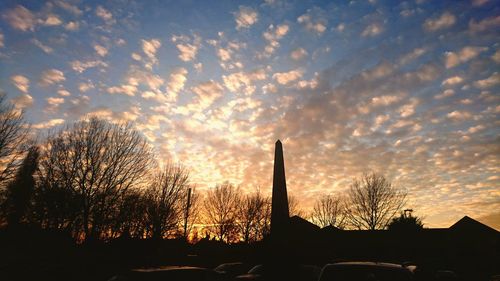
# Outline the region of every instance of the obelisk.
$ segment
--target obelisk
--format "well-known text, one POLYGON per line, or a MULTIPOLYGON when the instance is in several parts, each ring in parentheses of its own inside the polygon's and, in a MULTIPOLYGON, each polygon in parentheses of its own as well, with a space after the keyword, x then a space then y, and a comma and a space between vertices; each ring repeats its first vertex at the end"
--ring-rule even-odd
POLYGON ((286 230, 288 225, 289 219, 289 214, 288 199, 287 194, 285 173, 282 144, 280 140, 277 140, 275 147, 274 170, 273 175, 272 206, 271 215, 271 236, 281 236, 286 230))

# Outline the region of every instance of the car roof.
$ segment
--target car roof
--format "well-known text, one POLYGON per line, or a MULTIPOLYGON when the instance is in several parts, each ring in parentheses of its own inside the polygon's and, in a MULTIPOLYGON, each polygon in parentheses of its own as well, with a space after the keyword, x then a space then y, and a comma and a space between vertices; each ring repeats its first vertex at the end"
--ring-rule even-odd
POLYGON ((375 267, 394 268, 406 268, 399 264, 381 262, 377 262, 359 261, 352 261, 350 262, 339 262, 331 264, 327 264, 326 266, 371 266, 375 267))
POLYGON ((187 266, 161 266, 163 267, 149 268, 144 268, 134 269, 131 271, 136 272, 146 272, 165 271, 184 270, 207 270, 206 268, 187 266))
POLYGON ((223 263, 218 266, 229 265, 227 266, 232 265, 242 265, 245 263, 239 262, 231 262, 227 263, 223 263))

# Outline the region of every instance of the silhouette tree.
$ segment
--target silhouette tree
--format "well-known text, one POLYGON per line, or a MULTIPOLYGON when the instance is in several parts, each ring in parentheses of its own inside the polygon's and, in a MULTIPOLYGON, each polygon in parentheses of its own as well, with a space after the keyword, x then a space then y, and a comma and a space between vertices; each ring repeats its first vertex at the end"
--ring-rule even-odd
POLYGON ((348 204, 349 208, 346 210, 348 221, 354 228, 374 230, 377 229, 384 229, 399 210, 401 210, 406 201, 406 193, 396 188, 382 175, 373 173, 366 174, 360 178, 354 180, 348 192, 349 199, 348 204))
POLYGON ((0 190, 1 192, 14 177, 17 170, 22 160, 24 154, 27 150, 29 146, 29 139, 28 137, 29 129, 24 120, 24 116, 23 112, 15 109, 13 105, 7 102, 4 94, 0 93, 0 190))
POLYGON ((313 208, 313 211, 310 216, 312 222, 321 227, 332 226, 340 229, 344 229, 346 222, 346 217, 345 208, 340 198, 332 195, 327 195, 317 199, 313 208))
POLYGON ((183 167, 169 163, 160 171, 154 177, 149 188, 146 192, 147 203, 146 214, 146 220, 151 229, 153 239, 162 239, 179 227, 183 218, 184 204, 184 199, 189 186, 189 174, 183 167))
MULTIPOLYGON (((72 206, 78 214, 75 236, 85 240, 107 235, 112 224, 118 215, 117 205, 128 189, 142 183, 153 161, 151 149, 144 137, 128 124, 112 124, 97 118, 91 118, 68 126, 64 129, 49 136, 45 145, 46 149, 41 156, 40 167, 38 175, 46 191, 52 189, 58 192, 63 189, 62 195, 74 198, 78 202, 72 206)), ((50 202, 44 202, 44 206, 51 206, 50 202)), ((50 214, 53 212, 47 209, 46 214, 50 214)), ((47 200, 51 198, 42 197, 47 200)))
POLYGON ((131 188, 125 192, 120 201, 117 208, 119 209, 118 214, 114 222, 113 233, 112 237, 131 238, 145 238, 148 234, 149 228, 146 221, 147 203, 145 192, 137 188, 131 188))
POLYGON ((77 239, 81 233, 81 196, 72 189, 65 185, 65 182, 58 176, 54 176, 54 167, 46 166, 42 173, 37 172, 37 186, 35 190, 33 206, 33 219, 44 228, 61 230, 70 234, 77 239))
POLYGON ((5 208, 7 212, 7 220, 9 227, 13 227, 19 225, 24 219, 27 211, 30 207, 30 203, 35 187, 35 182, 33 175, 37 167, 37 163, 39 155, 39 148, 34 146, 30 148, 27 154, 13 180, 7 187, 7 198, 5 202, 5 208))
POLYGON ((299 201, 297 199, 294 195, 288 195, 289 217, 290 215, 290 217, 294 216, 305 217, 305 213, 301 208, 299 205, 299 201))
POLYGON ((414 216, 412 216, 412 211, 414 210, 406 210, 402 212, 401 213, 399 217, 397 217, 393 218, 389 224, 387 225, 388 230, 395 231, 408 232, 422 230, 424 225, 421 218, 414 216))
POLYGON ((227 242, 228 243, 234 241, 237 228, 236 222, 238 207, 240 203, 239 189, 235 188, 232 184, 226 182, 226 183, 220 185, 216 185, 215 188, 208 190, 204 203, 205 221, 207 231, 215 235, 218 240, 227 242))
POLYGON ((262 238, 264 232, 262 228, 265 227, 266 213, 266 204, 268 204, 267 200, 262 196, 258 189, 254 194, 248 194, 243 198, 238 206, 237 215, 237 223, 241 238, 242 238, 245 243, 256 241, 262 238))

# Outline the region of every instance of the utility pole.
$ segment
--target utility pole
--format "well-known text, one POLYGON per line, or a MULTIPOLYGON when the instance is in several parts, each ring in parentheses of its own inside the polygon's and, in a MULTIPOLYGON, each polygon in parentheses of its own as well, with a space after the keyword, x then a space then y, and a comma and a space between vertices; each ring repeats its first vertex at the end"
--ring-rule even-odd
POLYGON ((187 228, 189 213, 190 204, 191 196, 191 188, 188 188, 188 191, 187 202, 185 215, 184 226, 184 236, 187 240, 187 228))

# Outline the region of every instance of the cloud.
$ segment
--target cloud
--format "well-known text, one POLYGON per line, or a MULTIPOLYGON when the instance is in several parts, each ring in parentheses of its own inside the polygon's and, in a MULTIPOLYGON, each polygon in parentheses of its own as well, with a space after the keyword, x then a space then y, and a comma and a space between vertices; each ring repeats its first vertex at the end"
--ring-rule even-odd
POLYGON ((275 27, 272 25, 269 26, 268 29, 263 35, 264 38, 269 41, 273 41, 278 40, 282 38, 288 33, 289 29, 289 25, 286 24, 282 24, 275 27))
MULTIPOLYGON (((491 59, 497 63, 499 63, 500 65, 500 50, 497 50, 491 57, 491 59)), ((1 43, 1 39, 0 41, 1 43)))
POLYGON ((144 85, 148 87, 152 90, 157 92, 161 91, 160 87, 166 82, 158 75, 148 71, 146 71, 136 66, 131 66, 127 73, 126 78, 127 84, 134 86, 144 85))
POLYGON ((135 60, 136 61, 140 61, 142 60, 142 56, 139 54, 134 52, 131 54, 131 58, 135 60))
POLYGON ((201 39, 198 35, 194 35, 193 38, 185 35, 180 35, 178 36, 174 35, 171 39, 172 42, 175 43, 178 50, 180 52, 178 57, 183 61, 187 62, 195 59, 201 45, 201 39))
POLYGON ((455 76, 448 78, 443 81, 442 84, 444 86, 451 86, 462 83, 463 82, 463 78, 459 76, 455 76))
POLYGON ((401 117, 405 118, 413 115, 415 112, 416 107, 420 104, 419 100, 415 98, 411 98, 409 103, 404 105, 399 108, 399 112, 401 117))
POLYGON ((195 58, 198 51, 198 49, 195 45, 187 44, 177 44, 177 47, 180 53, 178 58, 185 62, 193 60, 195 58))
POLYGON ((461 111, 455 110, 455 111, 448 113, 447 116, 448 118, 453 120, 456 121, 460 121, 467 120, 472 118, 472 114, 469 112, 465 111, 461 111))
POLYGON ((361 74, 364 78, 371 81, 386 77, 387 76, 393 73, 394 69, 393 65, 387 62, 381 62, 381 63, 377 65, 373 68, 366 71, 363 71, 361 74))
POLYGON ((30 82, 28 78, 24 76, 20 75, 15 75, 11 77, 11 81, 17 89, 18 89, 22 92, 27 94, 29 89, 29 84, 30 82))
POLYGON ((480 124, 480 125, 475 126, 471 127, 467 130, 468 133, 473 134, 474 134, 483 130, 486 128, 485 126, 480 124))
POLYGON ((108 49, 101 45, 96 44, 95 46, 94 44, 94 49, 99 56, 103 57, 107 55, 108 51, 108 49))
POLYGON ((383 95, 381 96, 373 97, 371 101, 373 106, 377 107, 380 106, 388 106, 397 102, 401 100, 402 99, 402 95, 383 95))
POLYGON ((452 89, 448 89, 444 90, 441 94, 436 95, 434 98, 437 99, 442 99, 453 96, 455 93, 456 92, 452 89))
POLYGON ((433 32, 442 29, 448 28, 454 25, 456 21, 456 17, 452 14, 449 12, 444 12, 442 15, 437 18, 430 18, 425 21, 423 25, 423 26, 426 31, 430 31, 433 32))
POLYGON ((108 64, 104 62, 99 60, 95 60, 83 61, 75 60, 70 63, 71 68, 75 71, 79 73, 82 73, 86 71, 87 69, 97 67, 104 67, 102 68, 108 67, 108 64))
POLYGON ((135 96, 135 95, 138 90, 136 86, 132 85, 123 85, 119 86, 109 87, 107 90, 108 93, 113 94, 123 94, 129 96, 135 96))
POLYGON ((152 66, 158 64, 158 60, 156 56, 158 50, 161 46, 161 42, 157 39, 152 39, 150 40, 141 40, 142 44, 142 49, 145 54, 149 59, 149 62, 146 63, 146 68, 150 70, 152 69, 152 66))
POLYGON ((56 112, 60 105, 64 103, 64 98, 58 97, 49 97, 45 100, 47 100, 48 106, 46 109, 48 112, 56 112))
POLYGON ((180 67, 175 69, 174 69, 170 75, 169 80, 167 84, 167 88, 166 88, 169 99, 173 101, 177 100, 177 96, 180 90, 182 90, 187 80, 187 76, 188 72, 185 68, 180 67))
POLYGON ((340 25, 339 23, 335 29, 336 30, 339 32, 343 32, 345 29, 345 25, 344 23, 340 23, 340 25))
POLYGON ((253 83, 257 81, 266 79, 266 74, 264 69, 258 69, 251 72, 240 72, 232 73, 228 75, 223 75, 222 77, 225 87, 230 91, 234 93, 238 93, 242 92, 247 95, 253 94, 256 88, 253 83))
POLYGON ((105 119, 111 122, 115 123, 135 121, 141 116, 140 107, 135 106, 131 106, 128 110, 116 111, 113 110, 108 107, 102 106, 94 109, 89 112, 86 116, 93 116, 105 119))
POLYGON ((243 28, 248 28, 253 25, 258 21, 258 15, 257 11, 256 11, 250 7, 243 6, 239 6, 239 11, 234 13, 234 17, 236 22, 236 29, 239 30, 243 28))
POLYGON ((489 2, 489 0, 472 0, 472 6, 477 7, 481 6, 489 2))
POLYGON ((308 52, 303 48, 297 48, 291 52, 290 57, 294 60, 298 61, 304 58, 308 55, 308 52))
POLYGON ((106 23, 107 24, 113 24, 116 22, 113 17, 113 14, 109 11, 100 5, 96 7, 95 13, 99 18, 103 19, 106 23))
POLYGON ((195 103, 199 106, 201 110, 208 108, 212 103, 222 96, 223 91, 223 87, 218 83, 214 81, 206 81, 208 82, 203 82, 191 88, 192 92, 197 95, 197 99, 195 103))
POLYGON ((66 79, 63 72, 59 70, 55 69, 49 69, 42 72, 40 80, 40 83, 45 86, 51 85, 56 83, 60 83, 66 79))
POLYGON ((28 94, 26 93, 24 93, 12 99, 12 103, 13 103, 16 109, 23 109, 32 106, 34 101, 32 97, 28 94))
POLYGON ((95 87, 93 83, 89 81, 90 82, 82 82, 78 84, 78 88, 80 92, 84 93, 95 87))
POLYGON ((306 13, 302 15, 297 18, 297 22, 305 26, 306 29, 319 35, 325 32, 327 28, 327 20, 320 14, 324 13, 319 9, 315 8, 317 9, 309 9, 306 13))
POLYGON ((46 26, 57 26, 62 24, 62 22, 58 16, 53 14, 49 14, 44 21, 41 21, 42 24, 46 26))
POLYGON ((267 40, 268 44, 266 45, 264 50, 265 54, 262 56, 267 57, 269 57, 280 45, 278 40, 282 39, 288 32, 290 27, 286 24, 282 24, 275 27, 274 25, 270 25, 267 30, 263 33, 263 37, 267 40))
POLYGON ((383 32, 383 28, 382 24, 378 23, 372 23, 365 28, 361 34, 361 36, 366 37, 373 37, 378 35, 382 33, 383 32))
POLYGON ((469 46, 462 48, 458 53, 450 52, 446 52, 445 55, 445 64, 446 68, 452 68, 462 63, 464 63, 476 57, 482 52, 483 52, 489 49, 485 47, 480 47, 469 46))
POLYGON ((292 70, 288 72, 274 73, 272 77, 277 82, 282 85, 285 85, 302 77, 303 73, 301 70, 292 70))
POLYGON ((421 56, 426 53, 427 49, 425 48, 416 48, 411 52, 406 54, 400 58, 399 62, 402 66, 403 65, 407 64, 415 60, 421 56))
POLYGON ((53 52, 53 48, 49 47, 50 46, 45 45, 37 39, 33 38, 31 41, 33 44, 41 49, 46 53, 49 54, 53 52))
POLYGON ((83 14, 83 11, 77 7, 77 6, 70 3, 62 0, 57 0, 59 1, 54 1, 55 4, 65 10, 77 16, 79 16, 83 14))
POLYGON ((492 17, 486 18, 478 22, 476 22, 473 18, 469 23, 469 31, 472 33, 483 32, 489 30, 495 31, 500 25, 500 16, 494 16, 496 17, 492 17))
POLYGON ((64 89, 61 89, 56 92, 61 96, 66 97, 71 96, 71 93, 68 91, 64 89))
POLYGON ((368 114, 373 111, 373 109, 380 107, 387 107, 397 103, 401 101, 401 100, 408 94, 404 92, 400 92, 398 93, 390 94, 386 94, 378 96, 373 97, 371 98, 371 102, 367 104, 363 104, 363 103, 358 107, 358 111, 363 114, 368 114))
POLYGON ((75 21, 71 21, 67 23, 64 27, 65 29, 70 31, 74 31, 78 30, 80 25, 79 24, 79 23, 75 21))
POLYGON ((389 120, 390 120, 390 115, 386 114, 384 115, 380 115, 376 116, 375 120, 374 121, 374 127, 373 125, 372 130, 376 130, 378 128, 383 124, 389 120))
POLYGON ((22 5, 18 5, 14 8, 7 11, 1 15, 9 24, 13 28, 22 31, 34 31, 36 24, 36 18, 34 14, 22 5))
POLYGON ((200 61, 200 63, 196 63, 192 66, 195 68, 196 72, 201 73, 201 72, 203 69, 203 65, 200 61))
POLYGON ((48 121, 35 124, 34 123, 31 127, 35 129, 46 129, 51 128, 56 126, 61 125, 65 123, 65 120, 63 119, 52 119, 48 121))
POLYGON ((496 85, 500 84, 500 73, 495 72, 489 77, 485 79, 474 82, 474 85, 478 88, 483 89, 490 88, 496 85))
POLYGON ((217 55, 221 61, 227 61, 231 59, 231 49, 229 49, 219 48, 217 51, 217 55))

